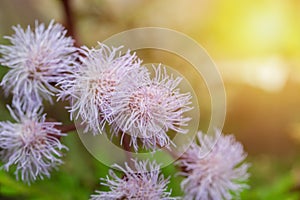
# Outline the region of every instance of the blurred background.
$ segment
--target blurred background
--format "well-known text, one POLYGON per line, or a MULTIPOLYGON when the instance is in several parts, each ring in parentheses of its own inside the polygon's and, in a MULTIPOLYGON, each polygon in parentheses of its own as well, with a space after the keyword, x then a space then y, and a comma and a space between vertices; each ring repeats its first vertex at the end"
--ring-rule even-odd
MULTIPOLYGON (((69 0, 73 21, 72 31, 76 40, 79 45, 95 46, 97 41, 102 41, 112 35, 132 28, 150 26, 169 28, 183 33, 194 39, 205 48, 218 67, 225 84, 227 96, 227 115, 224 127, 224 133, 233 133, 244 146, 248 154, 248 161, 252 163, 251 176, 249 183, 251 188, 242 194, 242 199, 300 199, 300 122, 300 0, 163 0, 69 0)), ((29 187, 19 182, 15 181, 13 175, 0 171, 0 199, 77 199, 87 199, 94 189, 101 189, 98 179, 105 176, 107 172, 107 167, 103 166, 87 153, 76 135, 72 134, 64 139, 70 150, 65 160, 66 164, 48 180, 36 183, 29 187)), ((28 24, 33 25, 36 19, 47 24, 52 19, 67 26, 65 13, 62 1, 56 0, 0 0, 0 43, 7 44, 2 36, 13 34, 11 26, 19 24, 25 28, 28 24)), ((206 96, 202 102, 200 127, 206 127, 209 120, 209 101, 206 96)), ((10 120, 4 105, 10 101, 0 96, 0 120, 10 120)), ((174 195, 181 195, 177 177, 170 180, 174 195)), ((166 175, 172 175, 176 170, 172 166, 163 170, 166 175)), ((67 121, 67 113, 63 113, 58 120, 67 121)), ((2 79, 7 69, 1 66, 0 73, 2 79)), ((191 81, 192 85, 197 87, 198 81, 191 81)))

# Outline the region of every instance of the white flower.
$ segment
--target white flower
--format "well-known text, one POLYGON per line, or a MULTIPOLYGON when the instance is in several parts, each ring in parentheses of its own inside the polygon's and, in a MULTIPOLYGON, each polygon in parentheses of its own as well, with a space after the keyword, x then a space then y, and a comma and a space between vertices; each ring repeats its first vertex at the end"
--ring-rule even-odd
POLYGON ((59 138, 64 135, 59 130, 54 127, 61 124, 57 122, 45 122, 45 114, 40 117, 40 110, 30 107, 24 112, 18 103, 14 107, 14 112, 9 106, 8 108, 16 123, 8 122, 0 122, 0 157, 2 162, 4 163, 2 167, 7 171, 13 166, 15 166, 15 172, 16 178, 21 180, 29 184, 38 179, 43 179, 45 176, 50 178, 50 171, 63 163, 61 159, 63 155, 60 151, 68 148, 61 144, 59 138))
POLYGON ((116 200, 120 199, 141 200, 173 200, 178 199, 174 197, 170 197, 171 193, 166 191, 169 180, 164 178, 164 176, 160 174, 160 166, 154 162, 144 161, 139 161, 133 160, 134 168, 129 167, 127 163, 125 163, 125 168, 115 164, 114 167, 124 173, 122 178, 118 177, 111 169, 110 172, 110 177, 108 176, 104 179, 100 179, 103 181, 101 184, 110 188, 110 191, 95 191, 99 194, 91 195, 91 200, 116 200))
POLYGON ((131 142, 136 152, 138 148, 138 138, 147 149, 155 149, 157 146, 164 147, 169 145, 170 139, 167 133, 170 130, 184 134, 189 130, 183 128, 188 125, 187 122, 191 119, 183 114, 193 108, 189 106, 191 103, 191 97, 190 93, 180 93, 178 86, 182 79, 179 77, 174 78, 173 75, 169 76, 166 71, 165 67, 158 66, 157 68, 153 67, 155 73, 153 79, 146 79, 138 85, 130 85, 122 90, 112 98, 114 115, 114 126, 131 136, 131 142))
POLYGON ((60 77, 64 75, 65 71, 70 68, 76 58, 74 53, 76 49, 73 45, 74 41, 70 37, 66 37, 66 30, 59 24, 54 24, 53 19, 47 28, 42 24, 35 23, 35 29, 33 30, 28 26, 26 30, 23 30, 19 25, 13 28, 15 34, 11 36, 5 36, 6 39, 10 40, 11 45, 0 45, 0 54, 2 54, 0 61, 1 64, 10 68, 9 72, 5 75, 0 85, 4 88, 6 95, 10 92, 12 92, 15 98, 20 100, 22 105, 26 107, 28 104, 41 105, 43 98, 51 102, 52 102, 51 96, 59 90, 54 86, 60 77))
POLYGON ((69 111, 71 112, 71 118, 80 119, 86 126, 85 131, 92 130, 94 134, 103 131, 104 125, 112 120, 111 111, 111 99, 120 85, 127 85, 132 83, 135 71, 139 71, 141 60, 139 60, 135 54, 130 54, 129 49, 125 54, 121 54, 120 49, 123 47, 115 48, 109 48, 108 46, 99 43, 100 47, 98 49, 83 47, 81 51, 82 57, 80 57, 81 65, 79 65, 77 70, 70 72, 68 79, 62 80, 59 83, 63 91, 59 94, 59 98, 70 99, 72 104, 69 111))
POLYGON ((185 194, 184 199, 189 200, 195 199, 196 200, 211 200, 232 199, 233 197, 237 197, 242 190, 248 187, 246 183, 245 183, 249 176, 247 172, 250 164, 242 163, 246 157, 246 153, 244 152, 242 144, 236 141, 233 135, 224 136, 218 131, 215 137, 205 135, 200 132, 197 134, 199 145, 195 142, 190 147, 183 155, 178 162, 183 170, 182 175, 186 177, 182 182, 181 186, 185 194))

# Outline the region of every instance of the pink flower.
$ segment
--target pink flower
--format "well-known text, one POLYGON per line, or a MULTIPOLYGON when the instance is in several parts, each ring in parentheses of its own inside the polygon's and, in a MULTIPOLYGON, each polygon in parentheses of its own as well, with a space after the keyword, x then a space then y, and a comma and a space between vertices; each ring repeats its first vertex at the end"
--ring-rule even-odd
POLYGON ((101 133, 103 130, 106 123, 112 121, 112 115, 111 100, 117 89, 122 85, 128 85, 134 80, 129 78, 131 73, 135 73, 136 69, 138 71, 140 67, 141 60, 139 60, 135 54, 131 54, 128 50, 123 56, 119 50, 123 47, 115 48, 109 48, 108 46, 99 43, 100 47, 97 49, 94 48, 90 49, 84 46, 80 52, 84 55, 79 58, 81 63, 76 70, 71 70, 67 79, 62 79, 59 83, 62 89, 61 93, 59 94, 59 98, 70 99, 72 104, 69 110, 71 114, 71 118, 80 119, 86 126, 85 131, 92 130, 94 134, 101 133))
POLYGON ((39 178, 50 177, 50 171, 54 169, 59 165, 63 163, 61 159, 63 155, 61 151, 68 148, 60 143, 59 137, 64 136, 59 130, 54 127, 61 124, 57 122, 45 122, 46 115, 41 115, 41 111, 37 108, 29 107, 24 111, 21 109, 20 104, 14 104, 14 111, 9 107, 10 112, 16 123, 6 122, 0 122, 0 158, 3 163, 3 168, 7 171, 15 165, 15 174, 17 179, 21 178, 21 180, 29 184, 39 178))
POLYGON ((10 40, 11 45, 0 45, 0 54, 2 54, 0 61, 1 64, 10 68, 9 72, 3 77, 1 84, 7 94, 12 91, 14 100, 18 99, 23 106, 33 105, 38 106, 42 105, 42 98, 52 102, 52 96, 59 91, 54 85, 72 66, 76 58, 76 49, 73 45, 74 41, 70 37, 66 37, 66 30, 59 24, 54 24, 53 19, 47 28, 42 24, 35 23, 35 29, 33 30, 28 26, 26 30, 23 30, 19 25, 13 28, 16 33, 12 36, 5 36, 6 39, 10 40))
POLYGON ((185 194, 184 199, 191 200, 189 199, 202 200, 212 200, 231 199, 237 196, 244 189, 248 187, 245 183, 249 176, 247 172, 250 164, 242 163, 246 157, 242 144, 236 141, 233 135, 223 136, 218 130, 215 137, 205 135, 200 132, 197 134, 199 145, 195 142, 189 148, 182 156, 178 162, 179 166, 183 169, 182 175, 186 178, 182 181, 181 186, 185 194))
POLYGON ((191 95, 188 93, 181 93, 178 86, 182 78, 178 77, 174 79, 173 75, 169 76, 166 71, 166 68, 160 66, 156 68, 153 66, 155 74, 153 79, 148 78, 142 81, 139 81, 137 85, 129 85, 112 98, 114 117, 114 126, 121 131, 130 135, 131 137, 131 142, 136 152, 138 149, 138 140, 140 140, 147 149, 154 149, 158 146, 163 147, 170 145, 170 139, 167 133, 168 131, 172 130, 178 133, 185 134, 188 130, 187 128, 186 130, 187 122, 191 119, 184 114, 193 108, 189 106, 191 103, 191 95))
POLYGON ((110 176, 105 179, 100 179, 103 181, 101 184, 110 188, 110 191, 95 191, 99 194, 91 195, 91 200, 109 200, 124 199, 147 200, 174 200, 179 198, 171 197, 170 198, 171 192, 167 192, 167 185, 170 181, 168 179, 164 179, 163 175, 160 175, 160 166, 154 162, 144 161, 139 161, 133 160, 134 168, 129 167, 127 163, 125 163, 125 168, 118 165, 114 165, 114 167, 124 173, 122 178, 118 177, 111 169, 110 176))

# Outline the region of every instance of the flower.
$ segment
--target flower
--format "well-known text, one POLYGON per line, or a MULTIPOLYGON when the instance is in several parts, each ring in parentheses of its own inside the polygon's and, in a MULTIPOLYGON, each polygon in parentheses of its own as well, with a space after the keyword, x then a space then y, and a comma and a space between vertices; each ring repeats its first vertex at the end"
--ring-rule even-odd
POLYGON ((62 155, 61 150, 68 148, 61 144, 59 138, 64 135, 59 130, 54 127, 61 124, 57 122, 45 122, 46 114, 40 116, 41 112, 41 109, 31 107, 27 107, 27 111, 23 111, 19 104, 14 105, 14 110, 8 106, 10 113, 17 123, 7 122, 0 122, 0 155, 1 161, 5 164, 1 167, 8 171, 14 165, 16 166, 15 175, 17 180, 21 179, 24 182, 29 184, 39 178, 50 177, 50 171, 63 163, 61 159, 62 155))
POLYGON ((25 31, 19 25, 14 27, 15 35, 3 37, 11 41, 11 45, 0 45, 0 54, 2 54, 0 61, 1 64, 10 68, 9 72, 5 75, 0 85, 4 88, 6 95, 10 92, 12 92, 15 99, 19 99, 20 103, 25 107, 29 104, 38 105, 42 105, 42 98, 52 102, 51 96, 59 91, 54 85, 60 77, 64 76, 65 71, 72 66, 76 58, 75 52, 76 48, 72 46, 74 42, 70 37, 66 37, 66 30, 59 24, 55 24, 53 20, 52 20, 46 29, 44 23, 40 24, 36 21, 34 30, 31 30, 29 25, 25 31))
POLYGON ((59 98, 66 99, 71 99, 72 104, 69 110, 71 114, 71 119, 79 119, 79 117, 86 126, 84 131, 92 130, 94 135, 104 130, 104 125, 112 120, 111 100, 117 89, 121 85, 128 85, 133 83, 134 79, 132 74, 136 72, 140 74, 134 77, 143 76, 139 73, 141 60, 139 60, 135 54, 130 54, 129 49, 125 54, 121 54, 120 49, 123 47, 115 48, 110 48, 103 44, 99 43, 99 49, 94 48, 90 49, 86 47, 82 47, 80 61, 81 63, 76 71, 70 71, 68 78, 60 81, 58 85, 61 85, 62 91, 59 95, 59 98))
POLYGON ((138 149, 138 138, 145 148, 154 150, 157 146, 164 147, 169 145, 170 139, 167 133, 170 129, 178 133, 185 134, 188 130, 183 128, 191 118, 183 115, 188 111, 192 109, 190 101, 191 97, 190 93, 180 93, 178 86, 182 79, 181 77, 174 78, 173 75, 169 76, 166 71, 166 68, 159 65, 158 67, 153 67, 155 75, 153 79, 146 79, 138 85, 130 85, 123 89, 116 95, 112 98, 114 115, 114 126, 131 136, 131 142, 136 152, 138 149))
POLYGON ((223 136, 218 130, 215 137, 205 135, 200 132, 197 134, 198 138, 199 146, 196 142, 191 145, 187 151, 183 154, 178 163, 183 170, 182 175, 186 177, 180 185, 185 193, 184 199, 191 200, 189 199, 202 200, 212 200, 231 199, 235 196, 238 196, 242 190, 248 187, 245 183, 249 176, 247 172, 250 164, 242 163, 246 156, 242 144, 236 141, 233 135, 223 136))
POLYGON ((124 173, 124 177, 120 178, 111 170, 109 171, 111 178, 107 176, 106 179, 100 179, 103 181, 101 184, 110 188, 110 191, 96 191, 98 194, 91 195, 91 200, 114 200, 121 199, 144 200, 173 200, 178 199, 174 197, 170 197, 171 193, 166 191, 169 180, 164 178, 164 176, 160 174, 160 166, 153 161, 152 163, 147 160, 145 161, 141 161, 133 160, 134 168, 129 167, 129 165, 125 162, 125 168, 115 164, 114 167, 124 173))

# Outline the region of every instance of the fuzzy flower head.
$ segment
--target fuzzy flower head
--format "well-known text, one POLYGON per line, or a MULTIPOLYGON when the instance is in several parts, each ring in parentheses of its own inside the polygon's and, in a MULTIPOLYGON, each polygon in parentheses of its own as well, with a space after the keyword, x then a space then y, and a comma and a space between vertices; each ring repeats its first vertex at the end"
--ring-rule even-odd
POLYGON ((132 85, 125 88, 119 94, 114 96, 113 100, 114 104, 114 122, 121 131, 130 135, 131 137, 131 143, 137 152, 138 146, 138 140, 140 140, 145 148, 154 150, 157 146, 162 147, 166 147, 170 144, 170 139, 167 133, 170 130, 184 134, 189 130, 184 129, 191 118, 184 115, 184 113, 192 109, 189 105, 191 104, 191 97, 190 93, 180 93, 180 90, 178 86, 182 79, 181 77, 174 78, 173 75, 169 76, 166 71, 165 67, 157 66, 159 67, 153 67, 154 71, 154 77, 145 81, 139 85, 132 85))
POLYGON ((37 105, 37 104, 41 105, 43 98, 51 102, 52 102, 51 96, 59 90, 53 86, 62 75, 63 77, 65 71, 72 66, 75 59, 74 53, 76 49, 73 45, 74 41, 70 37, 66 37, 66 30, 59 24, 55 24, 53 20, 52 20, 47 28, 42 24, 35 23, 35 29, 33 30, 28 26, 26 30, 23 30, 19 25, 13 28, 15 34, 11 36, 5 36, 6 39, 10 40, 11 45, 0 45, 0 54, 2 54, 0 61, 1 64, 10 68, 9 72, 4 77, 0 85, 4 88, 6 94, 12 92, 15 98, 17 98, 21 100, 22 105, 26 107, 28 104, 37 105))
POLYGON ((134 80, 129 78, 130 74, 134 73, 139 70, 141 61, 137 57, 135 54, 131 54, 128 50, 123 56, 119 50, 123 47, 115 48, 109 48, 108 46, 99 43, 100 47, 98 49, 83 47, 80 54, 84 55, 80 59, 81 65, 79 65, 77 70, 71 71, 68 79, 60 81, 60 84, 63 90, 60 94, 60 98, 68 98, 72 100, 72 105, 69 111, 71 112, 71 117, 76 119, 80 118, 86 126, 85 132, 88 130, 92 130, 94 134, 102 131, 106 122, 110 122, 112 117, 111 114, 111 99, 120 85, 125 84, 130 84, 134 80))
POLYGON ((62 155, 61 150, 68 148, 60 143, 59 138, 64 135, 59 130, 54 127, 61 124, 57 122, 45 122, 45 115, 40 116, 41 111, 34 108, 29 108, 24 112, 19 105, 15 105, 14 111, 9 106, 8 108, 16 123, 6 122, 0 122, 0 160, 4 163, 2 167, 4 170, 9 171, 10 167, 16 166, 15 171, 16 178, 21 180, 29 184, 38 179, 43 179, 45 176, 50 178, 50 171, 63 163, 61 159, 62 155))
POLYGON ((144 200, 174 200, 178 198, 170 197, 171 192, 166 191, 169 181, 168 179, 164 179, 163 175, 160 175, 160 166, 154 162, 144 161, 139 161, 133 160, 134 168, 129 167, 127 163, 125 163, 125 168, 118 165, 114 165, 114 167, 124 173, 122 178, 118 177, 111 169, 110 174, 111 178, 107 176, 107 178, 101 180, 103 181, 101 184, 110 188, 110 191, 95 191, 99 194, 91 195, 91 200, 114 200, 121 199, 144 200))
POLYGON ((178 163, 183 169, 182 175, 186 177, 180 185, 185 193, 185 199, 190 200, 190 199, 201 200, 219 200, 224 199, 228 200, 238 196, 242 190, 248 187, 245 183, 249 176, 247 172, 250 164, 242 163, 246 157, 242 144, 236 141, 233 135, 224 136, 218 131, 215 137, 205 135, 200 132, 197 134, 199 145, 197 143, 193 143, 180 159, 178 163))

